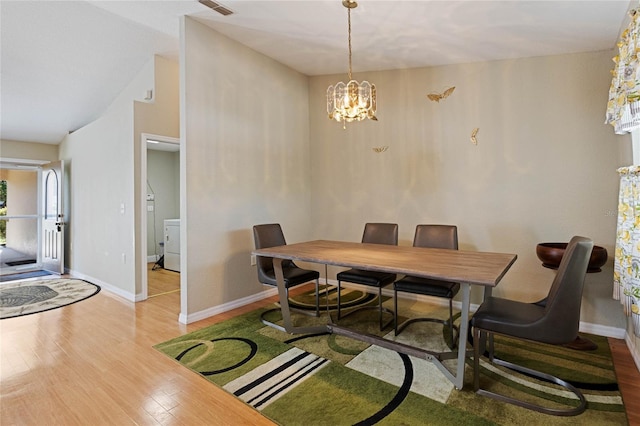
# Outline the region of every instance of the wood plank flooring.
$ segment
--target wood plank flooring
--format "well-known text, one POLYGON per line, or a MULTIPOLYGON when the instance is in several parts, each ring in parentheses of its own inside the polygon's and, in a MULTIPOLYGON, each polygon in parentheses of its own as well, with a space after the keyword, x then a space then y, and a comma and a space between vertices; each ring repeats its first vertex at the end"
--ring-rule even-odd
MULTIPOLYGON (((273 423, 214 385, 153 349, 153 345, 171 338, 235 316, 275 301, 275 297, 188 325, 178 324, 179 292, 169 292, 136 304, 102 290, 98 295, 79 303, 47 312, 0 321, 0 425, 37 425, 48 424, 73 425, 269 425, 273 423)), ((623 340, 610 339, 616 367, 631 425, 640 425, 640 375, 623 340)))
POLYGON ((153 297, 171 292, 180 292, 180 273, 162 268, 153 270, 154 263, 147 263, 148 287, 148 297, 153 297))
POLYGON ((629 425, 634 426, 640 425, 640 372, 637 367, 624 340, 608 338, 613 358, 616 374, 622 395, 629 423, 629 425))

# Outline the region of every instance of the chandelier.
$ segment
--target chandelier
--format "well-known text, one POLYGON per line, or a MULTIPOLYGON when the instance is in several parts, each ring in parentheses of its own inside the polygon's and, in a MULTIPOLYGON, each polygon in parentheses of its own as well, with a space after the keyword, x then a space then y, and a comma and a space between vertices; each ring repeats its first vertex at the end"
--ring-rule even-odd
POLYGON ((348 83, 340 82, 327 88, 327 112, 330 119, 334 119, 339 122, 343 122, 343 128, 346 128, 346 122, 360 121, 366 118, 377 121, 376 114, 377 105, 376 100, 376 86, 364 80, 360 83, 352 78, 352 59, 351 36, 351 9, 356 8, 358 3, 354 0, 343 0, 342 3, 348 10, 348 40, 349 56, 348 83))

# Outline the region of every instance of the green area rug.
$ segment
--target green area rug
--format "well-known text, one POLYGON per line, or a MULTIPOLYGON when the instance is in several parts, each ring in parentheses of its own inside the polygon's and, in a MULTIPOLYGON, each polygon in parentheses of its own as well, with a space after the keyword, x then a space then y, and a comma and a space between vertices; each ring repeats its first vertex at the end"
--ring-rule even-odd
MULTIPOLYGON (((588 401, 588 408, 583 414, 573 417, 556 417, 538 413, 477 395, 473 391, 471 361, 467 364, 464 389, 459 391, 429 362, 341 336, 331 335, 291 335, 263 325, 259 316, 267 309, 261 309, 159 344, 155 348, 241 399, 267 417, 282 425, 362 425, 373 424, 396 425, 538 425, 568 424, 583 425, 626 425, 627 420, 618 388, 606 337, 584 335, 599 345, 596 351, 576 351, 562 347, 529 343, 496 337, 496 356, 556 375, 581 387, 588 401)), ((531 400, 544 399, 546 404, 565 403, 577 405, 577 401, 561 388, 491 365, 482 358, 482 387, 531 400)), ((438 323, 414 323, 396 337, 392 330, 378 331, 378 311, 370 309, 343 318, 339 324, 390 339, 434 350, 446 350, 448 332, 438 323)), ((423 316, 446 318, 448 309, 413 301, 400 301, 399 310, 404 317, 423 316)), ((326 310, 320 318, 293 315, 295 325, 325 324, 328 316, 326 310)), ((362 300, 360 292, 352 292, 347 298, 362 300)), ((304 296, 297 299, 298 305, 308 305, 304 296)), ((454 369, 457 361, 452 360, 449 368, 454 369)), ((278 312, 273 312, 273 321, 277 320, 278 312)), ((376 299, 365 302, 376 305, 376 299)))

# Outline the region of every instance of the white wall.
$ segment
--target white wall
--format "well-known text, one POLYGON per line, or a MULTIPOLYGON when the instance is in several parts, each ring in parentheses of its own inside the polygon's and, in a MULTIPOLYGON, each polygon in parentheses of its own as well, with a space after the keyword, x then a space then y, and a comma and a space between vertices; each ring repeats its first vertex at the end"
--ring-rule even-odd
MULTIPOLYGON (((534 252, 537 242, 566 242, 575 234, 587 236, 608 250, 610 258, 603 272, 587 275, 582 308, 582 321, 622 329, 626 326, 618 302, 612 300, 612 269, 615 240, 618 187, 617 167, 631 163, 630 140, 621 140, 604 121, 610 76, 612 51, 405 70, 356 74, 355 78, 376 83, 378 91, 378 122, 368 121, 343 125, 326 119, 324 96, 328 85, 344 79, 345 75, 310 78, 310 147, 312 159, 312 220, 314 237, 359 241, 365 221, 387 221, 399 223, 400 244, 411 244, 416 223, 442 223, 458 225, 461 249, 517 253, 517 261, 493 294, 532 302, 546 295, 555 272, 542 267, 534 252), (440 92, 451 86, 457 87, 451 97, 438 103, 427 100, 427 93, 440 92), (473 128, 479 128, 476 146, 469 141, 473 128), (371 147, 390 146, 385 153, 374 153, 371 147)), ((480 302, 480 289, 474 290, 472 302, 480 302)))
POLYGON ((181 318, 187 322, 204 310, 260 292, 263 287, 258 283, 255 267, 250 267, 250 253, 253 248, 252 226, 259 223, 278 222, 282 224, 288 243, 310 238, 310 207, 311 199, 308 115, 308 78, 271 59, 221 35, 192 19, 186 18, 182 20, 181 79, 181 184, 182 264, 181 269, 182 297, 181 318))

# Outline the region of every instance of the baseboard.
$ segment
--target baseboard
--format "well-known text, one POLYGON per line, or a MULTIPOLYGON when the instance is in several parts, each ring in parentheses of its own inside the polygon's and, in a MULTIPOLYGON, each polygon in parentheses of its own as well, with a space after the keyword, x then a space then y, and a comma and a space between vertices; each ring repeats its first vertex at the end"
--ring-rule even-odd
POLYGON ((278 294, 277 288, 273 287, 269 287, 268 289, 250 296, 228 302, 220 305, 187 315, 180 313, 179 318, 179 323, 188 324, 222 313, 247 305, 278 294))
POLYGON ((579 331, 592 334, 601 336, 614 338, 619 339, 625 339, 626 331, 625 329, 595 324, 590 323, 580 322, 579 331))
POLYGON ((82 279, 88 281, 101 287, 101 290, 105 290, 109 292, 119 296, 129 301, 134 302, 138 301, 136 296, 134 293, 128 292, 120 288, 90 276, 68 269, 65 271, 74 278, 82 279))
POLYGON ((635 336, 628 333, 626 333, 625 340, 636 366, 639 372, 640 370, 640 347, 636 346, 635 342, 637 339, 635 336))
POLYGON ((152 256, 147 256, 147 263, 153 263, 157 262, 157 261, 160 257, 160 255, 150 255, 152 256))

